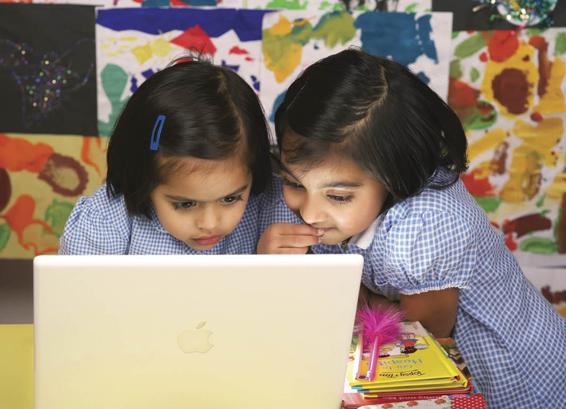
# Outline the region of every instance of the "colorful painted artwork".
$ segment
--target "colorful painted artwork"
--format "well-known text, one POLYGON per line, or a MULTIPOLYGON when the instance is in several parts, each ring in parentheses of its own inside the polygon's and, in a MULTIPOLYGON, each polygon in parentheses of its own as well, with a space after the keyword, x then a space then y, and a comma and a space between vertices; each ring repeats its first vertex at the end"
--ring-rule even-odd
POLYGON ((100 7, 174 7, 197 6, 217 6, 217 0, 32 0, 28 2, 50 4, 63 4, 88 5, 100 7))
POLYGON ((566 135, 564 127, 566 108, 566 86, 565 73, 566 51, 566 30, 554 28, 545 30, 474 32, 454 33, 453 58, 450 65, 450 89, 448 101, 461 119, 468 134, 470 168, 464 179, 467 187, 487 213, 493 224, 501 229, 508 245, 523 266, 566 265, 566 135))
POLYGON ((305 0, 0 0, 0 2, 12 2, 54 4, 78 4, 102 7, 170 7, 203 6, 215 6, 229 8, 260 9, 323 10, 341 10, 345 9, 352 10, 381 11, 426 12, 431 11, 431 0, 305 0))
POLYGON ((185 8, 181 9, 156 9, 102 9, 98 11, 96 32, 97 36, 98 57, 97 64, 99 89, 98 95, 99 134, 109 135, 117 117, 127 99, 143 81, 156 72, 164 68, 174 59, 189 55, 199 55, 216 63, 231 68, 244 78, 255 90, 259 92, 259 83, 262 25, 264 10, 204 9, 185 8))
POLYGON ((448 13, 417 14, 411 13, 358 12, 350 13, 343 11, 280 11, 265 15, 262 44, 263 62, 261 76, 261 90, 260 97, 269 118, 273 122, 275 111, 281 102, 288 87, 307 66, 322 58, 352 46, 358 46, 372 54, 388 57, 411 68, 417 75, 440 95, 446 99, 448 88, 448 74, 450 55, 450 36, 452 15, 448 13))
POLYGON ((62 234, 64 225, 78 197, 90 194, 102 184, 106 171, 105 156, 107 139, 77 136, 5 134, 0 133, 0 258, 31 258, 37 254, 57 253, 59 238, 62 234))
POLYGON ((61 5, 56 6, 13 4, 0 4, 0 87, 3 96, 0 102, 0 132, 40 133, 45 134, 74 134, 97 135, 97 113, 95 66, 94 7, 61 5))
POLYGON ((223 0, 217 5, 227 7, 257 9, 274 9, 297 10, 307 10, 314 11, 318 10, 329 11, 341 11, 345 10, 356 11, 374 11, 407 12, 411 13, 420 12, 430 12, 432 0, 331 0, 223 0))

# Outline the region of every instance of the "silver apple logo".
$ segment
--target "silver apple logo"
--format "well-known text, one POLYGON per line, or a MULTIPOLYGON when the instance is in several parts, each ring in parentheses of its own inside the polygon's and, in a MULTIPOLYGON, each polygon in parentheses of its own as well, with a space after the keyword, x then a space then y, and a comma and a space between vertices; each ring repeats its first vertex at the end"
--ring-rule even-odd
POLYGON ((178 337, 178 344, 182 351, 186 353, 207 353, 214 345, 210 341, 210 337, 214 332, 204 328, 206 321, 202 321, 196 326, 194 330, 187 330, 182 332, 178 337))

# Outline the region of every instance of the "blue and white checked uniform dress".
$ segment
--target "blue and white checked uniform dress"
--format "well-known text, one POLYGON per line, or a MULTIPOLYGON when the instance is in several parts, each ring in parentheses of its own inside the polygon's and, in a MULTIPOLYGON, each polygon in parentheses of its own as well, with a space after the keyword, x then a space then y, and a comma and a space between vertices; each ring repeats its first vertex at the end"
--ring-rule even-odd
POLYGON ((235 229, 212 248, 204 251, 197 251, 171 236, 162 226, 154 211, 150 220, 144 216, 133 216, 128 215, 123 197, 109 198, 106 192, 106 185, 101 186, 91 197, 81 197, 76 204, 66 224, 60 243, 59 254, 83 255, 88 254, 136 254, 141 255, 172 254, 254 254, 259 236, 268 225, 274 223, 300 223, 299 219, 287 208, 283 199, 280 178, 273 177, 271 186, 264 192, 250 197, 242 219, 235 229))
MULTIPOLYGON (((527 280, 513 256, 505 245, 502 234, 491 225, 483 211, 468 192, 462 182, 458 182, 443 190, 426 189, 419 194, 395 205, 377 219, 368 231, 356 238, 359 243, 341 247, 320 245, 313 248, 314 253, 350 252, 364 255, 363 283, 371 290, 396 301, 401 293, 408 295, 449 288, 460 288, 454 337, 465 361, 469 367, 475 386, 485 395, 489 409, 566 408, 566 322, 527 280)), ((432 178, 449 177, 448 170, 440 168, 432 178)))

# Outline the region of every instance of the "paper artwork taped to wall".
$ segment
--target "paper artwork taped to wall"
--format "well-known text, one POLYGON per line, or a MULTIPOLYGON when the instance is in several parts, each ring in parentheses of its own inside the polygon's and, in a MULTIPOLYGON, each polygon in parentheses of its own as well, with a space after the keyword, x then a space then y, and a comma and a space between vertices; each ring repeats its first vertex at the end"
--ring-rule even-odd
POLYGON ((56 253, 64 225, 77 199, 82 195, 89 195, 102 184, 106 172, 105 157, 107 139, 79 136, 4 134, 0 133, 0 258, 31 258, 39 254, 56 253))
POLYGON ((261 101, 271 122, 287 88, 306 67, 320 59, 352 46, 357 46, 371 54, 388 57, 408 67, 443 98, 446 99, 448 88, 448 72, 450 56, 451 13, 432 13, 426 14, 370 12, 356 12, 352 14, 342 11, 325 12, 317 11, 280 11, 265 15, 264 22, 262 47, 263 59, 261 78, 261 101))
POLYGON ((566 86, 565 73, 566 51, 566 29, 551 28, 543 31, 537 30, 455 33, 453 59, 450 65, 450 84, 449 103, 462 120, 468 135, 470 168, 464 179, 466 186, 487 213, 493 224, 502 230, 508 246, 523 265, 544 266, 566 264, 566 162, 565 158, 566 140, 564 121, 566 110, 566 86))
POLYGON ((185 7, 189 6, 194 7, 199 6, 233 8, 258 9, 323 10, 344 10, 385 11, 414 12, 427 12, 431 10, 431 0, 313 0, 0 0, 0 3, 7 2, 54 4, 80 4, 101 7, 185 7))
POLYGON ((97 19, 98 71, 99 133, 103 135, 109 135, 114 123, 124 104, 132 93, 152 74, 164 68, 174 59, 189 55, 199 55, 203 58, 234 70, 258 92, 260 85, 261 28, 264 11, 256 10, 211 9, 132 8, 128 9, 103 9, 98 11, 97 19))

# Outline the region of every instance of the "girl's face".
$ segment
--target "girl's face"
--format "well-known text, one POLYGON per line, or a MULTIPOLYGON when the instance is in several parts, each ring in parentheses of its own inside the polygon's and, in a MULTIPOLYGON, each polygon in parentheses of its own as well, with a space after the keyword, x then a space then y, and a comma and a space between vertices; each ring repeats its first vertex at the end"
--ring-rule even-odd
POLYGON ((283 171, 283 191, 287 205, 308 224, 325 231, 320 242, 324 244, 337 244, 366 230, 379 214, 387 196, 387 191, 384 186, 363 170, 353 161, 334 155, 329 156, 325 161, 318 165, 307 169, 300 165, 294 165, 287 163, 283 153, 282 162, 287 171, 283 171))
POLYGON ((244 213, 250 194, 252 179, 250 172, 241 158, 237 156, 226 160, 207 160, 190 157, 176 160, 175 171, 171 171, 165 182, 157 186, 151 195, 152 202, 162 226, 174 237, 196 250, 206 250, 212 248, 225 236, 232 232, 240 221, 244 213))

